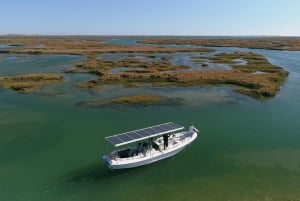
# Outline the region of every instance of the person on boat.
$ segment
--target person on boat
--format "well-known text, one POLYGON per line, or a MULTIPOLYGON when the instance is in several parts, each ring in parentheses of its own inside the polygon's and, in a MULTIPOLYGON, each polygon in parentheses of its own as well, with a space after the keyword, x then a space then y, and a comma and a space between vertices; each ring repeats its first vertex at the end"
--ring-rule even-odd
POLYGON ((150 139, 150 140, 152 147, 156 150, 161 151, 159 147, 156 143, 156 141, 155 143, 152 136, 150 139))
POLYGON ((164 151, 168 146, 168 142, 169 134, 165 134, 163 135, 164 147, 164 151))
POLYGON ((134 154, 138 155, 138 154, 143 152, 143 147, 141 142, 139 142, 136 149, 136 153, 134 154))
POLYGON ((193 125, 191 122, 189 129, 189 134, 191 134, 191 135, 195 132, 199 132, 199 130, 193 126, 193 125))
POLYGON ((148 143, 147 142, 143 142, 142 145, 143 149, 148 149, 148 143))

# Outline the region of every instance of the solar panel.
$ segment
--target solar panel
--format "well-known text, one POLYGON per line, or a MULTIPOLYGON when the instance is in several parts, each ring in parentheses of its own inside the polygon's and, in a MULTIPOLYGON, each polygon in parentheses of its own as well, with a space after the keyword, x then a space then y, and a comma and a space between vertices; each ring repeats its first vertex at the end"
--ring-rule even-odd
POLYGON ((166 133, 174 132, 180 130, 182 130, 184 127, 180 125, 176 124, 172 122, 168 122, 170 123, 166 123, 146 128, 133 131, 120 134, 104 138, 112 144, 116 146, 118 146, 134 142, 152 137, 165 134, 166 133))
POLYGON ((163 128, 168 130, 169 129, 173 129, 177 128, 177 127, 171 124, 166 124, 162 126, 164 127, 163 128))
POLYGON ((150 128, 146 128, 148 129, 142 130, 146 133, 147 133, 148 136, 156 132, 150 128))
POLYGON ((132 138, 135 139, 142 137, 144 137, 135 132, 129 132, 131 133, 127 134, 128 135, 132 138))
POLYGON ((136 131, 138 134, 144 137, 148 136, 148 133, 147 132, 143 130, 136 131))
POLYGON ((161 132, 165 131, 164 130, 162 127, 156 127, 155 130, 161 132))
POLYGON ((119 138, 125 142, 128 141, 133 140, 130 138, 125 134, 121 135, 119 135, 118 138, 119 138))
POLYGON ((118 144, 124 142, 117 137, 114 136, 106 139, 113 144, 118 144))
POLYGON ((167 125, 173 128, 177 128, 179 126, 177 124, 171 123, 167 125))

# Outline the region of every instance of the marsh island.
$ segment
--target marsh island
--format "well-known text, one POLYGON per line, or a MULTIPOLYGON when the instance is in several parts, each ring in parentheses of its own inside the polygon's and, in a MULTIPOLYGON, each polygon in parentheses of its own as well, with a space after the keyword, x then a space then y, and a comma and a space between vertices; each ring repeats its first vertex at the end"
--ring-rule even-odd
MULTIPOLYGON (((30 55, 43 54, 84 55, 83 59, 73 63, 73 67, 63 69, 61 73, 20 75, 16 76, 0 76, 0 87, 27 93, 39 91, 43 86, 63 81, 65 74, 93 74, 96 78, 76 84, 77 90, 95 90, 100 89, 104 86, 120 85, 131 88, 148 87, 188 87, 212 85, 217 86, 232 86, 236 92, 258 99, 263 99, 275 96, 289 74, 281 67, 273 65, 261 55, 248 51, 228 53, 215 53, 215 50, 207 46, 228 46, 285 50, 298 50, 300 43, 297 38, 288 38, 238 39, 189 40, 181 39, 166 39, 162 40, 152 39, 142 40, 134 45, 125 45, 105 43, 105 41, 94 37, 83 38, 78 37, 0 37, 0 44, 14 48, 1 49, 0 52, 4 55, 30 55), (193 46, 170 46, 170 44, 185 45, 193 46), (219 65, 225 68, 213 68, 219 65), (153 45, 144 45, 140 43, 147 43, 153 45)), ((127 97, 119 97, 111 102, 112 104, 133 103, 155 103, 161 101, 161 96, 144 94, 127 97)), ((0 59, 5 60, 1 54, 0 59)))
POLYGON ((48 74, 44 73, 42 74, 30 74, 18 76, 0 76, 0 87, 17 91, 22 93, 26 93, 39 92, 39 91, 43 86, 60 82, 64 80, 64 78, 62 75, 49 73, 48 74))
POLYGON ((207 38, 197 39, 146 39, 138 41, 144 44, 150 44, 169 45, 173 44, 180 45, 188 45, 208 47, 238 47, 243 48, 260 49, 275 50, 279 50, 300 51, 300 37, 249 37, 251 38, 239 37, 235 38, 229 37, 211 38, 207 38))

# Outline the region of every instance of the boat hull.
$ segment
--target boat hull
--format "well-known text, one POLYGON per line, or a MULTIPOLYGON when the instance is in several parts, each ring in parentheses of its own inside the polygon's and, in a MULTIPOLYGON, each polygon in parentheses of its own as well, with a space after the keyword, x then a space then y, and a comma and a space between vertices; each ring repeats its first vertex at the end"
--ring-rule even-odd
POLYGON ((196 131, 191 137, 191 138, 186 141, 183 143, 173 148, 167 149, 160 152, 156 152, 152 154, 151 153, 146 156, 130 159, 125 159, 118 161, 119 160, 114 160, 109 154, 105 155, 102 159, 104 163, 106 163, 109 168, 114 170, 117 169, 124 169, 133 168, 150 164, 158 161, 172 156, 180 152, 193 141, 196 139, 197 135, 196 131))
POLYGON ((147 159, 139 161, 123 164, 115 164, 107 163, 105 158, 104 160, 106 164, 107 164, 110 169, 122 169, 133 168, 141 166, 150 164, 158 161, 172 156, 178 153, 183 150, 186 146, 185 146, 183 147, 182 147, 173 151, 163 154, 151 157, 147 159))

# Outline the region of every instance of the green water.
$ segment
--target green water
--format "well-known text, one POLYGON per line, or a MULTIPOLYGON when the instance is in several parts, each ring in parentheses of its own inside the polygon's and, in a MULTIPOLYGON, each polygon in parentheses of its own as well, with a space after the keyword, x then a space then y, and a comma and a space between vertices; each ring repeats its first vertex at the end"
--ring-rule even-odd
MULTIPOLYGON (((55 200, 70 201, 105 200, 109 201, 122 200, 199 200, 203 201, 216 200, 238 201, 243 200, 300 200, 300 126, 299 122, 300 108, 300 52, 290 52, 255 50, 255 52, 265 55, 272 63, 282 66, 290 72, 288 79, 275 98, 260 102, 232 92, 231 88, 221 87, 205 87, 161 89, 157 88, 127 89, 120 87, 109 87, 97 92, 79 91, 74 88, 74 84, 93 77, 89 75, 67 75, 64 83, 45 88, 42 94, 26 95, 0 89, 0 201, 51 201, 55 200), (105 152, 105 136, 169 121, 173 121, 187 126, 192 121, 201 131, 199 137, 192 145, 176 156, 148 166, 127 170, 110 172, 99 160, 105 152), (75 106, 78 102, 91 99, 104 99, 125 94, 133 94, 138 92, 145 92, 163 94, 169 97, 179 97, 183 99, 183 105, 165 106, 130 106, 89 108, 75 106), (51 92, 58 92, 56 96, 51 92)), ((74 56, 38 55, 34 57, 18 56, 9 60, 4 59, 0 63, 0 74, 21 74, 26 71, 31 72, 46 66, 46 72, 59 72, 82 58, 74 56)), ((235 51, 235 48, 218 48, 219 51, 235 51)))

